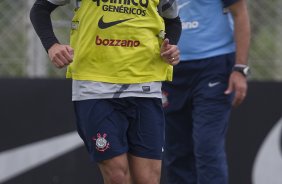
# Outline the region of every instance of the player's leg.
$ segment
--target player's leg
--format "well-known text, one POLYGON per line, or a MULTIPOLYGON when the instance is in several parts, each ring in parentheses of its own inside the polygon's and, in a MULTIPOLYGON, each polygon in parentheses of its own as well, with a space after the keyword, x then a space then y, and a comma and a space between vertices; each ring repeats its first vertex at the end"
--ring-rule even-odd
MULTIPOLYGON (((133 184, 159 184, 160 180, 161 171, 161 167, 162 149, 164 142, 164 116, 161 101, 161 99, 155 98, 134 98, 131 109, 135 109, 134 117, 130 123, 130 126, 128 131, 129 153, 129 158, 130 172, 133 179, 133 184)), ((128 115, 132 117, 133 113, 131 113, 128 115)))
POLYGON ((230 109, 230 107, 226 105, 219 108, 217 102, 213 103, 209 101, 206 105, 204 104, 200 105, 196 101, 197 106, 194 110, 194 114, 199 114, 195 117, 193 127, 193 135, 195 151, 196 159, 197 176, 200 183, 221 184, 227 184, 227 176, 228 178, 225 150, 225 138, 227 129, 227 125, 230 109))
POLYGON ((197 175, 195 167, 195 157, 193 147, 194 149, 192 138, 192 124, 191 117, 188 112, 180 111, 172 114, 167 114, 166 117, 165 138, 164 159, 165 172, 166 174, 165 176, 168 184, 196 184, 197 179, 197 175), (185 119, 183 119, 183 115, 185 115, 185 119))
POLYGON ((160 183, 161 169, 161 160, 151 159, 143 158, 134 156, 129 154, 129 157, 130 169, 134 184, 158 184, 160 183))
POLYGON ((164 166, 165 170, 165 177, 168 184, 196 184, 197 182, 196 172, 195 165, 195 159, 193 147, 192 130, 192 124, 191 87, 194 76, 193 73, 198 70, 192 69, 194 64, 190 62, 185 62, 177 65, 174 69, 174 79, 172 83, 163 83, 164 103, 164 108, 166 117, 165 132, 164 166))
POLYGON ((80 135, 84 141, 91 158, 93 160, 98 163, 100 169, 103 176, 104 182, 107 184, 130 184, 130 177, 128 161, 127 154, 128 149, 127 136, 127 131, 129 123, 126 116, 119 111, 124 107, 119 107, 127 103, 122 99, 100 99, 98 100, 87 100, 75 102, 75 109, 77 120, 78 131, 80 135))
POLYGON ((205 63, 206 67, 203 71, 202 78, 199 82, 198 87, 195 91, 195 96, 193 104, 193 136, 195 151, 198 182, 198 183, 221 184, 228 184, 228 177, 227 164, 225 150, 225 138, 227 130, 229 115, 230 114, 232 97, 231 95, 225 95, 224 92, 227 88, 229 76, 232 66, 233 61, 226 61, 226 56, 218 56, 220 57, 209 58, 205 63))
POLYGON ((126 153, 123 154, 110 159, 99 162, 98 165, 102 174, 104 180, 104 184, 132 184, 130 175, 128 162, 128 158, 126 153))

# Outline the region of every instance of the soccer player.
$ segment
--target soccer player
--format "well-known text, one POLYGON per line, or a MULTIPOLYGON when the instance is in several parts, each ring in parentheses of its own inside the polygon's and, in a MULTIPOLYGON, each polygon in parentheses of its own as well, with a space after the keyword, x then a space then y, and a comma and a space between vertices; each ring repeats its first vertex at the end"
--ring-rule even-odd
POLYGON ((164 118, 161 100, 162 96, 161 89, 161 81, 172 80, 172 65, 176 65, 179 61, 179 51, 176 45, 181 34, 181 26, 176 3, 170 0, 84 0, 77 2, 78 6, 75 10, 75 14, 72 20, 70 45, 61 44, 53 33, 50 15, 58 6, 67 4, 68 0, 36 0, 30 14, 31 21, 51 60, 56 67, 61 68, 67 66, 67 77, 72 79, 72 99, 74 103, 78 132, 83 140, 92 160, 97 162, 103 176, 105 184, 127 184, 131 183, 146 184, 159 184, 161 167, 162 148, 164 141, 164 118))
POLYGON ((179 47, 181 55, 179 64, 174 67, 174 75, 173 82, 167 82, 163 85, 164 105, 166 117, 165 146, 164 163, 166 169, 168 184, 228 184, 228 172, 224 145, 228 122, 232 101, 234 106, 238 106, 245 98, 247 91, 247 77, 249 68, 247 64, 247 60, 250 37, 250 28, 246 2, 245 0, 178 0, 179 13, 182 23, 182 33, 179 43, 179 47))

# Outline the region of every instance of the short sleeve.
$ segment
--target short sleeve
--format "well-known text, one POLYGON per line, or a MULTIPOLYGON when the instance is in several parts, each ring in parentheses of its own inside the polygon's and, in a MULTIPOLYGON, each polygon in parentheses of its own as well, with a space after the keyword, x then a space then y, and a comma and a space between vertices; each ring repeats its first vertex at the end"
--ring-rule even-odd
POLYGON ((158 10, 160 15, 163 17, 171 19, 176 18, 178 15, 178 11, 177 4, 176 0, 160 0, 160 2, 158 6, 158 10))
POLYGON ((223 4, 224 4, 224 8, 226 8, 239 1, 240 0, 222 0, 223 4))
POLYGON ((64 5, 69 3, 71 1, 69 0, 46 0, 53 4, 58 5, 64 5))

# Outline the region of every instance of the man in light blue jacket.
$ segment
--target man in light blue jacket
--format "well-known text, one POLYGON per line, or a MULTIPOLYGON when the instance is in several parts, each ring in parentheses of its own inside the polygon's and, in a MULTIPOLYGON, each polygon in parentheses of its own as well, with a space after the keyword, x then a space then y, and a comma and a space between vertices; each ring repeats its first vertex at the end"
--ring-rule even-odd
POLYGON ((247 77, 249 69, 247 62, 250 37, 250 28, 246 0, 178 0, 179 9, 179 13, 182 23, 182 34, 178 45, 181 53, 181 62, 174 69, 173 82, 167 82, 163 84, 163 105, 165 109, 166 119, 166 134, 165 154, 164 161, 166 169, 168 184, 228 184, 228 171, 225 152, 225 140, 229 117, 230 112, 232 105, 237 106, 244 100, 247 92, 247 77))

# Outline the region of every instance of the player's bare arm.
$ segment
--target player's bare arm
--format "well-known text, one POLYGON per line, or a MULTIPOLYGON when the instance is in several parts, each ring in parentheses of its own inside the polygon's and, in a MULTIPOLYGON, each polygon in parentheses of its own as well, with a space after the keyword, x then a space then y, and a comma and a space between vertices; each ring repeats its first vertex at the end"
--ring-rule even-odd
MULTIPOLYGON (((236 50, 236 61, 235 65, 247 65, 248 57, 248 53, 250 42, 250 30, 249 19, 246 2, 245 0, 241 0, 228 7, 231 12, 234 19, 236 50)), ((241 104, 245 98, 247 93, 247 81, 246 76, 245 76, 238 72, 234 71, 233 71, 230 76, 228 89, 224 92, 229 95, 231 92, 235 92, 235 96, 233 102, 233 106, 237 106, 241 104)))

